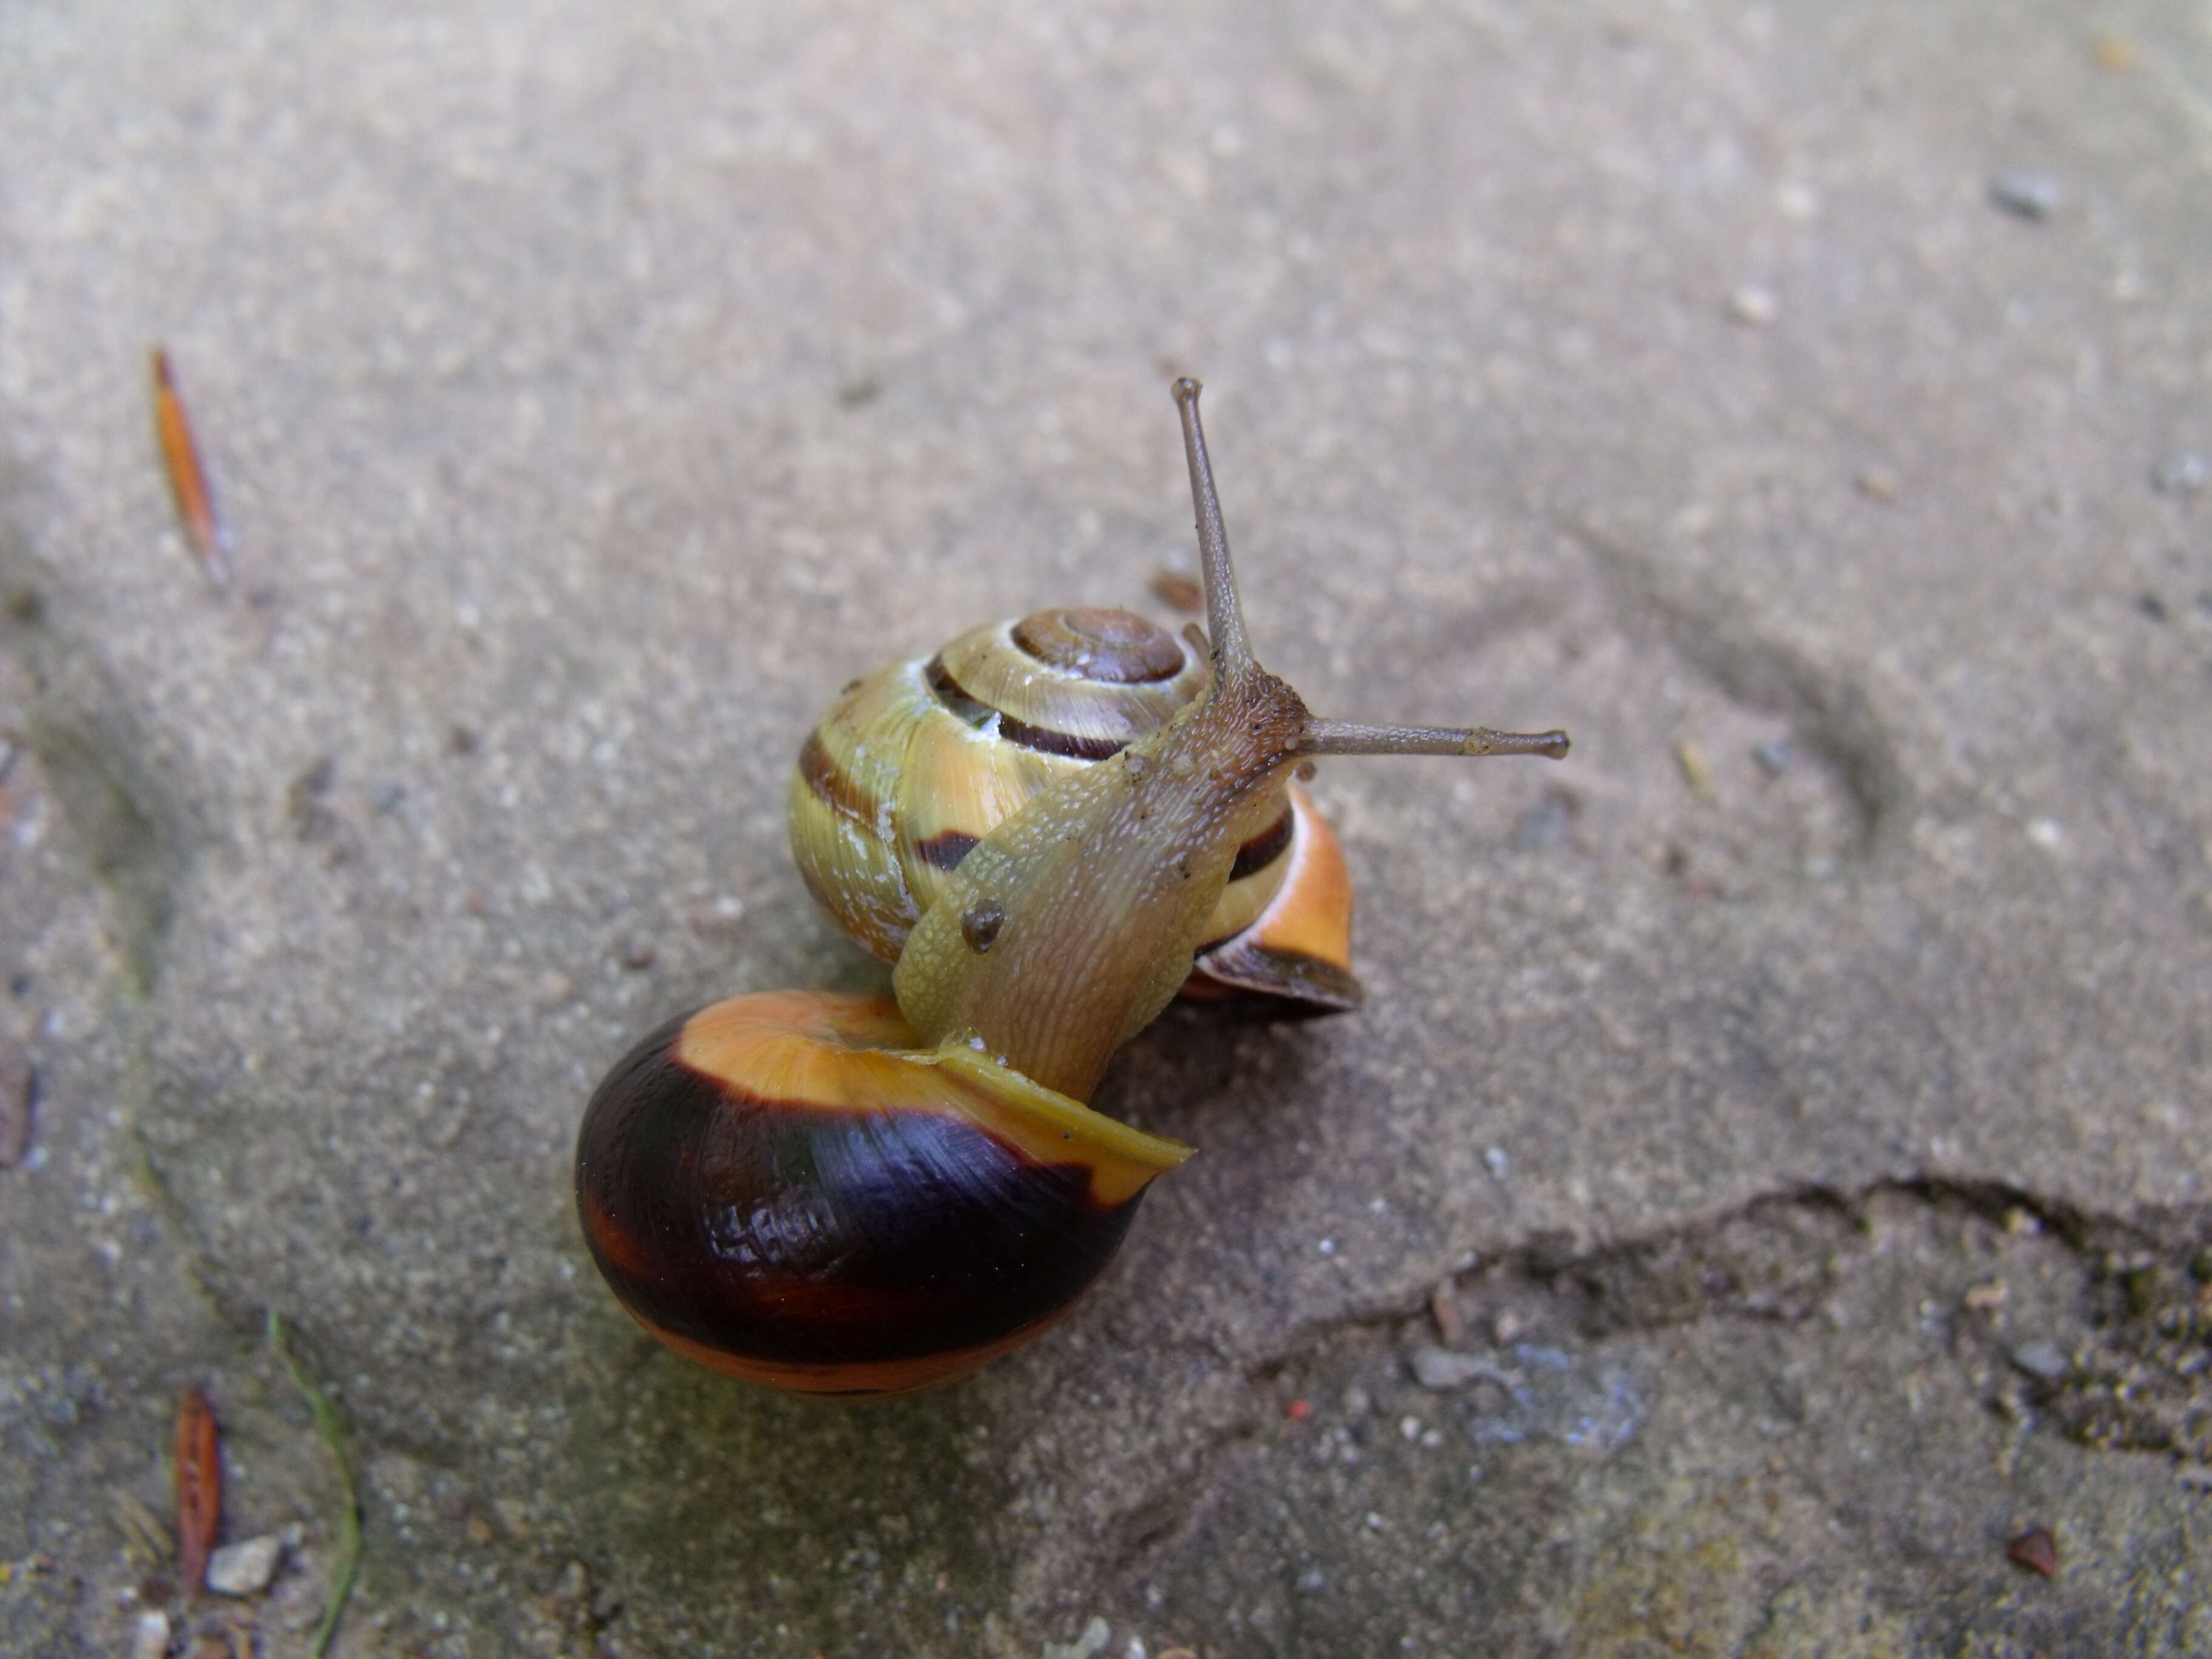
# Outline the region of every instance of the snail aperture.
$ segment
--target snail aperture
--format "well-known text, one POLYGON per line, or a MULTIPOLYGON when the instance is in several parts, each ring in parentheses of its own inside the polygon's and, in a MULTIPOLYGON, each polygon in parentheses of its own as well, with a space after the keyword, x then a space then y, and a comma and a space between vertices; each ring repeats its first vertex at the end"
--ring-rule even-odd
POLYGON ((1110 1260, 1148 1183, 1189 1150, 1113 1121, 1085 1105, 1114 1054, 1176 996, 1200 951, 1231 943, 1218 933, 1224 893, 1260 869, 1286 864, 1253 914, 1273 914, 1288 871, 1331 862, 1334 842, 1291 779, 1316 754, 1565 754, 1567 736, 1322 720, 1249 650, 1197 408, 1197 382, 1176 382, 1197 518, 1209 622, 1203 655, 1129 612, 1071 608, 965 635, 938 655, 851 687, 803 750, 793 786, 793 837, 809 885, 866 945, 896 960, 894 1002, 800 991, 734 997, 668 1024, 621 1060, 595 1091, 579 1135, 575 1188, 585 1236, 603 1275, 645 1329, 679 1352, 745 1379, 809 1393, 892 1394, 950 1381, 1030 1338, 1072 1306, 1110 1260), (1018 753, 941 814, 933 811, 938 758, 1012 733, 1018 753), (977 667, 1003 645, 1031 666, 977 667), (1036 707, 1017 697, 1041 681, 1055 693, 1036 707))

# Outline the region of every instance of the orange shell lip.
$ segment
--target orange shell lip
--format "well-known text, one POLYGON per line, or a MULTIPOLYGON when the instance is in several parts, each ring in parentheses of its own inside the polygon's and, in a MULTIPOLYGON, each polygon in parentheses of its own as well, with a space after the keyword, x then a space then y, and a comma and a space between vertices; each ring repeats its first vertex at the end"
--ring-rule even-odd
POLYGON ((1289 787, 1295 824, 1287 870, 1278 892, 1247 930, 1200 951, 1183 994, 1193 1000, 1213 1000, 1248 994, 1279 999, 1311 1014, 1349 1010, 1364 1000, 1364 991, 1350 966, 1353 893, 1340 842, 1306 792, 1294 781, 1289 787))
POLYGON ((789 1393, 825 1399, 888 1399, 934 1389, 957 1382, 1039 1335, 1065 1317, 1075 1304, 1072 1303, 1042 1318, 989 1342, 950 1352, 906 1358, 867 1362, 778 1362, 729 1352, 704 1345, 659 1327, 634 1309, 624 1309, 653 1338, 676 1353, 725 1376, 789 1393))
POLYGON ((1189 1147, 1133 1129, 1047 1088, 957 1041, 934 1050, 921 1049, 893 1000, 831 993, 789 991, 751 994, 709 1005, 685 1020, 674 1044, 674 1059, 695 1073, 788 1109, 863 1115, 916 1109, 968 1121, 1040 1166, 1073 1163, 1088 1170, 1091 1197, 1103 1206, 1124 1204, 1158 1176, 1188 1158, 1189 1147))

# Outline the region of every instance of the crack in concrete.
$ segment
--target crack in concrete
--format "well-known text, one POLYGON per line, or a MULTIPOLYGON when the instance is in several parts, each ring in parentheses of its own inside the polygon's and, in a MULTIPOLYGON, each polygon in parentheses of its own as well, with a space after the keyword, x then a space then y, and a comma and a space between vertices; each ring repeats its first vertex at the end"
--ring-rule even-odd
MULTIPOLYGON (((2088 1449, 2155 1451, 2183 1462, 2212 1462, 2212 1206, 2124 1217, 2102 1214, 2002 1182, 1918 1176, 1881 1181, 1851 1190, 1812 1186, 1761 1195, 1727 1212, 1650 1236, 1579 1250, 1563 1238, 1538 1237, 1444 1279, 1429 1297, 1367 1306, 1307 1327, 1242 1371, 1257 1401, 1274 1401, 1285 1373, 1318 1364, 1331 1346, 1364 1339, 1402 1352, 1437 1340, 1475 1351, 1535 1340, 1569 1347, 1720 1318, 1797 1325, 1822 1318, 1856 1270, 1871 1270, 1886 1250, 1884 1209, 1898 1208, 1941 1249, 1954 1295, 1922 1303, 1990 1410, 2029 1432, 2054 1433, 2088 1449), (2053 1342, 2021 1343, 2003 1324, 2004 1283, 2032 1278, 2023 1255, 2036 1243, 2074 1268, 2051 1293, 2068 1311, 2072 1336, 2063 1372, 2047 1376, 2053 1342)), ((1258 1403, 1218 1427, 1171 1480, 1143 1496, 1116 1521, 1108 1553, 1112 1577, 1127 1580, 1185 1546, 1230 1484, 1233 1462, 1266 1449, 1271 1424, 1258 1403)), ((1933 1291, 1947 1286, 1924 1259, 1906 1262, 1933 1291)), ((2049 1310, 2021 1310, 2031 1332, 2049 1310)))
POLYGON ((1816 1187, 1765 1196, 1713 1220, 1567 1257, 1539 1241, 1454 1281, 1457 1292, 1519 1280, 1562 1304, 1574 1336, 1585 1341, 1721 1316, 1797 1323, 1819 1316, 1861 1255, 1875 1252, 1875 1212, 1886 1202, 1904 1201, 1935 1218, 1968 1220, 1983 1283, 1964 1293, 1953 1346, 1962 1363, 1972 1357, 1991 1405, 2095 1449, 2138 1449, 2209 1462, 2212 1459, 2212 1205, 2123 1217, 2100 1214, 2001 1182, 1927 1176, 1878 1182, 1852 1193, 1816 1187), (2051 1238, 2072 1258, 2081 1276, 2066 1320, 2075 1334, 2069 1348, 2001 1340, 2008 1254, 2031 1237, 2051 1238))

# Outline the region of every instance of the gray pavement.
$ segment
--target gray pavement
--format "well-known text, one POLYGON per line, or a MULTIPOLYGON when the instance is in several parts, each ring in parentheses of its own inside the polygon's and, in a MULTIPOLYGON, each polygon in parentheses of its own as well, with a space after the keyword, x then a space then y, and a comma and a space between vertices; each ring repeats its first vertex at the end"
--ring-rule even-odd
POLYGON ((231 1626, 274 1656, 305 1651, 337 1560, 341 1487, 301 1397, 262 1340, 270 1308, 345 1417, 367 1546, 337 1654, 1232 1655, 2212 1654, 2212 29, 2186 5, 1445 5, 1159 8, 9 7, 0 27, 0 1054, 36 1072, 21 1151, 0 1173, 0 1651, 126 1653, 157 1612, 175 1655, 231 1626), (1194 560, 1169 379, 1199 374, 1256 646, 1329 714, 1571 728, 1566 764, 1337 762, 1316 780, 1358 881, 1362 1012, 1295 1027, 1171 1013, 1125 1053, 1099 1104, 1201 1149, 1154 1192, 1108 1281, 1050 1338, 945 1393, 861 1410, 800 1405, 716 1379, 647 1343, 598 1285, 571 1218, 568 1159, 585 1092, 629 1040, 680 1008, 735 989, 882 983, 810 905, 782 846, 784 769, 816 714, 846 679, 985 619, 1066 600, 1151 606, 1150 578, 1194 560), (185 1607, 132 1505, 167 1518, 171 1414, 196 1381, 225 1424, 227 1538, 284 1540, 266 1593, 185 1607), (145 353, 170 350, 236 545, 227 597, 188 551, 154 448, 145 353), (2057 1547, 2050 1577, 2007 1558, 2039 1526, 2057 1547))

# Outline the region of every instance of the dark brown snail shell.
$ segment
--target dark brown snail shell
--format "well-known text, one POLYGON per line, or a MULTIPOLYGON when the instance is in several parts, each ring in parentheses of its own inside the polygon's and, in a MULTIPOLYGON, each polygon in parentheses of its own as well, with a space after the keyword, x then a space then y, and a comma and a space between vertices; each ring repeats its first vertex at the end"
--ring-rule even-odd
POLYGON ((575 1170, 580 1218, 596 1263, 625 1307, 660 1341, 726 1374, 803 1393, 897 1394, 957 1377, 1040 1331, 1070 1309, 1115 1254, 1149 1180, 1187 1157, 1188 1149, 1143 1134, 1032 1085, 971 1050, 922 1058, 893 1001, 793 991, 732 999, 672 1021, 640 1042, 599 1085, 580 1131, 575 1170))

